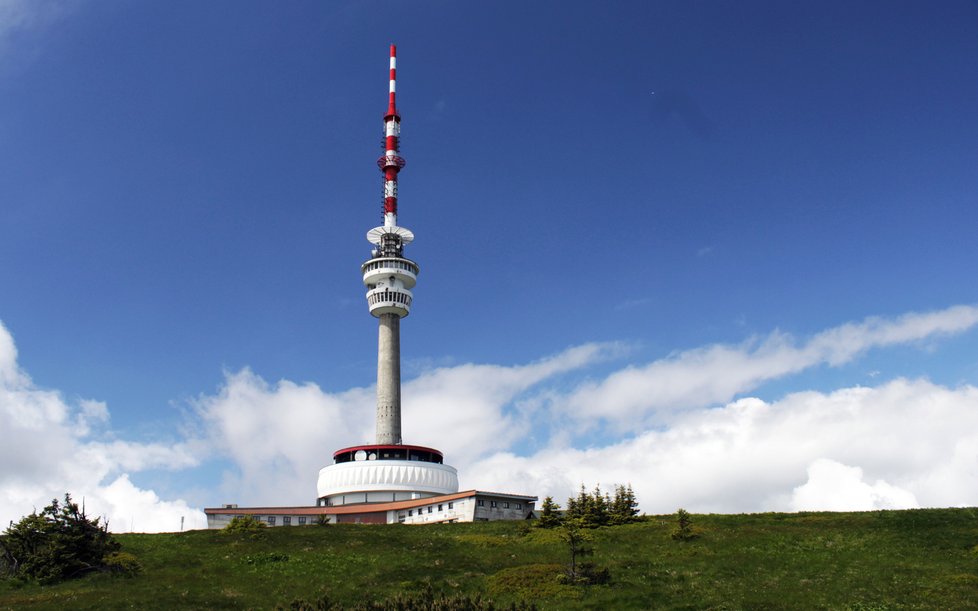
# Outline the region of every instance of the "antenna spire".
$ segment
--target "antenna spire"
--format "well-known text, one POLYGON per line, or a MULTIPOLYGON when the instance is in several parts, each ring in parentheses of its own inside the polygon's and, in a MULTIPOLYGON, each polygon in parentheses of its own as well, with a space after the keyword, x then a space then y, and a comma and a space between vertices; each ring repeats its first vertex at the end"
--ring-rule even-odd
POLYGON ((405 164, 405 160, 398 155, 399 149, 400 117, 396 109, 396 45, 391 44, 390 49, 389 105, 384 118, 385 127, 384 154, 377 161, 378 166, 384 174, 384 189, 383 212, 385 227, 397 227, 397 185, 398 173, 405 164))
POLYGON ((396 93, 396 45, 392 44, 390 46, 390 66, 389 89, 389 105, 385 121, 390 117, 397 117, 396 105, 395 101, 396 93))

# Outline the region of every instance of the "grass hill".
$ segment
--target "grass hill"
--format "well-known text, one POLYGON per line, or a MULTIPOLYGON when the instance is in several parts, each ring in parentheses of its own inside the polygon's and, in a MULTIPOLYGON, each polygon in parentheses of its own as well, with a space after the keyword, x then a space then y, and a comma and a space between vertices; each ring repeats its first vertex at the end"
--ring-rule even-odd
POLYGON ((611 571, 611 584, 585 587, 559 584, 556 576, 568 560, 568 549, 556 532, 508 522, 415 526, 363 526, 347 525, 268 528, 256 534, 201 531, 172 534, 118 534, 124 551, 137 555, 145 570, 132 578, 100 574, 49 586, 0 582, 0 608, 109 609, 113 608, 168 609, 274 608, 300 598, 313 602, 324 594, 347 605, 422 590, 427 582, 437 592, 487 595, 500 605, 523 599, 545 609, 890 609, 911 608, 978 609, 978 508, 874 512, 726 515, 693 515, 693 523, 700 536, 686 543, 672 539, 673 516, 653 516, 640 523, 592 530, 594 556, 588 559, 611 571))

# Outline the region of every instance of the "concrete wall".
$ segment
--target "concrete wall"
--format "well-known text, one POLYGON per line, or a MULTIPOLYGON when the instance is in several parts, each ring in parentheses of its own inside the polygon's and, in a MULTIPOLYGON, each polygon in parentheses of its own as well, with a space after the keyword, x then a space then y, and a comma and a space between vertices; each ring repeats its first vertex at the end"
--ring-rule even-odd
POLYGON ((422 494, 452 494, 459 490, 457 470, 449 465, 422 461, 388 460, 380 459, 337 463, 320 469, 317 485, 317 495, 319 499, 328 499, 333 505, 364 502, 366 493, 386 493, 386 495, 377 495, 377 502, 393 502, 395 492, 416 492, 422 494), (344 495, 351 497, 343 500, 344 495))
POLYGON ((492 497, 479 495, 450 502, 436 502, 410 510, 388 511, 388 523, 396 522, 410 524, 499 520, 523 520, 534 508, 534 503, 500 497, 492 497))
MULTIPOLYGON (((262 522, 269 526, 288 526, 311 525, 316 525, 319 517, 318 515, 297 516, 295 515, 286 515, 271 513, 263 514, 251 514, 262 522), (269 518, 274 518, 274 520, 269 520, 269 518), (286 518, 289 519, 287 524, 286 518)), ((207 529, 221 529, 227 526, 236 515, 248 515, 246 514, 234 513, 235 509, 227 509, 229 513, 213 514, 207 514, 207 529)), ((336 522, 336 516, 327 516, 330 522, 336 522)))
POLYGON ((470 497, 446 502, 437 502, 408 510, 388 511, 388 523, 422 524, 427 523, 452 522, 468 522, 472 520, 475 503, 474 499, 470 497))
POLYGON ((516 501, 503 498, 493 497, 483 497, 481 496, 476 498, 476 505, 473 519, 476 521, 499 520, 523 520, 533 509, 533 503, 524 501, 516 501))

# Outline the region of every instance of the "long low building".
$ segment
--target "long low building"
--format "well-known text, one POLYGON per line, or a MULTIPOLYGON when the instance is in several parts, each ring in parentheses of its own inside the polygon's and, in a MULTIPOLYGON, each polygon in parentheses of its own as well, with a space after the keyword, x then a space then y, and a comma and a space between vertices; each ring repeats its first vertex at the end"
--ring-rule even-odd
POLYGON ((449 494, 430 496, 424 498, 389 502, 291 507, 240 507, 233 505, 205 509, 209 529, 219 529, 225 527, 234 517, 253 516, 269 526, 292 526, 314 524, 324 521, 330 523, 389 524, 397 523, 414 524, 530 519, 535 518, 534 507, 538 497, 474 490, 449 494))

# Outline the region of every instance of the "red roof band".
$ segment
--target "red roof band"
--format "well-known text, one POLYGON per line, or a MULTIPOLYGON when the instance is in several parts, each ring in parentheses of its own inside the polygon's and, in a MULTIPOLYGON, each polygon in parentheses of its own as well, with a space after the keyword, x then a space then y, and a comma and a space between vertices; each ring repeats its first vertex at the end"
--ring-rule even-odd
POLYGON ((410 450, 429 452, 437 455, 444 459, 443 453, 436 449, 423 446, 411 445, 394 445, 382 444, 380 445, 372 444, 370 445, 362 445, 349 447, 340 449, 334 452, 333 457, 335 459, 340 455, 345 453, 354 452, 361 450, 367 451, 386 450, 403 450, 412 451, 410 450))

